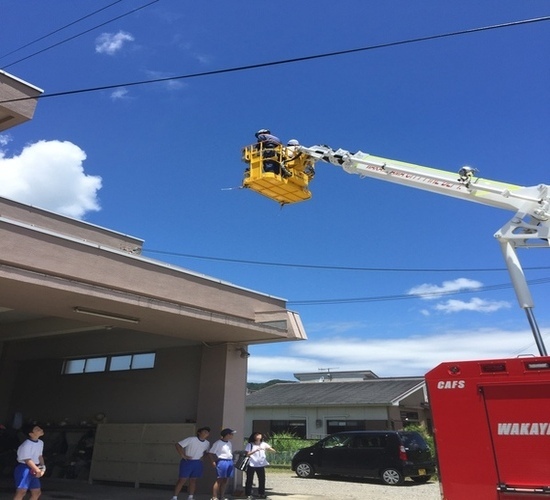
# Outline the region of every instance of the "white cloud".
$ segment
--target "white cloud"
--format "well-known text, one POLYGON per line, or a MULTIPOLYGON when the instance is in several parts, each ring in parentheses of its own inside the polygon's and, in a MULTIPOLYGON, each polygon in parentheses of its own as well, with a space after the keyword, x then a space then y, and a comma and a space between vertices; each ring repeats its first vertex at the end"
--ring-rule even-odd
POLYGON ((128 99, 129 98, 128 94, 128 90, 124 88, 120 88, 113 91, 110 96, 112 100, 128 99))
MULTIPOLYGON (((8 134, 0 134, 0 147, 3 147, 7 145, 12 139, 10 135, 8 134)), ((0 158, 3 153, 4 152, 0 151, 0 158)))
MULTIPOLYGON (((460 278, 452 281, 444 281, 441 285, 425 283, 414 287, 409 290, 406 294, 417 296, 422 299, 432 300, 441 298, 442 296, 466 290, 476 290, 484 286, 481 282, 465 278, 460 278)), ((510 304, 505 301, 494 301, 486 300, 475 297, 467 301, 454 299, 450 299, 433 306, 433 310, 442 312, 447 314, 452 313, 458 313, 464 311, 488 313, 495 312, 504 308, 509 308, 510 304)), ((430 315, 430 309, 423 309, 419 312, 426 317, 430 315)))
POLYGON ((452 313, 464 311, 485 312, 494 312, 504 308, 510 308, 511 306, 509 302, 503 301, 490 301, 478 298, 473 298, 468 302, 459 300, 451 299, 443 303, 436 305, 434 309, 447 313, 452 313))
POLYGON ((122 49, 123 45, 127 42, 134 41, 134 37, 129 33, 121 31, 115 34, 111 33, 103 33, 96 38, 96 42, 95 51, 102 54, 113 55, 117 52, 122 49))
MULTIPOLYGON (((430 370, 445 361, 506 358, 526 353, 537 354, 531 331, 527 330, 512 331, 493 329, 479 329, 475 330, 457 330, 435 335, 412 335, 400 338, 377 338, 367 339, 336 337, 285 344, 282 354, 271 356, 254 354, 254 346, 250 346, 251 356, 249 360, 249 381, 256 382, 274 379, 295 380, 292 373, 309 372, 317 372, 320 367, 336 367, 340 370, 371 370, 380 376, 422 376, 430 370)), ((550 335, 550 330, 546 330, 542 335, 550 335)))
POLYGON ((445 281, 440 285, 431 284, 425 283, 412 288, 406 293, 410 295, 416 295, 424 299, 435 299, 439 298, 444 294, 456 292, 463 290, 471 290, 483 287, 481 282, 465 278, 460 278, 450 281, 445 281))
POLYGON ((73 143, 66 141, 42 141, 26 146, 18 156, 8 157, 4 152, 0 152, 0 196, 36 206, 76 218, 82 218, 86 212, 100 210, 97 193, 101 186, 101 177, 86 175, 82 164, 86 157, 85 152, 73 143))

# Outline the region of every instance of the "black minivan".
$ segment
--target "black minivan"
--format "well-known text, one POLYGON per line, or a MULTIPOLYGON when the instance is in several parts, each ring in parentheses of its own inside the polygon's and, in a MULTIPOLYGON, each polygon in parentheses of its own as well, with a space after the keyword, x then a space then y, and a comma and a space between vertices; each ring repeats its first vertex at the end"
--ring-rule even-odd
POLYGON ((292 458, 292 469, 299 477, 308 478, 316 474, 337 475, 381 479, 386 485, 402 485, 406 476, 418 483, 426 483, 435 472, 435 463, 428 445, 418 432, 410 431, 350 431, 330 435, 312 446, 298 450, 292 458))

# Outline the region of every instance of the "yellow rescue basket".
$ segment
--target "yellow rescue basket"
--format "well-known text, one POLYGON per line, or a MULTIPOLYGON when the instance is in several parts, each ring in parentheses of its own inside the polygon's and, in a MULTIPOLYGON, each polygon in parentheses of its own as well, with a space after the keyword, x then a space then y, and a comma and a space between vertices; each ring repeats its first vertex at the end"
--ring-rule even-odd
POLYGON ((243 187, 251 189, 281 204, 288 204, 306 200, 312 197, 307 186, 314 175, 314 163, 311 158, 296 151, 292 148, 283 146, 267 147, 260 143, 244 147, 242 158, 248 165, 244 172, 243 187))

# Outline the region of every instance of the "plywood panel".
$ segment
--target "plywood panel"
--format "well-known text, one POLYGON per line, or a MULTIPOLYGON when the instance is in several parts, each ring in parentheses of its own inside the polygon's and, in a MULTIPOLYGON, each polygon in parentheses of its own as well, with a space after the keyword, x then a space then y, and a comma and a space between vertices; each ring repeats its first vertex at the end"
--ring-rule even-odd
POLYGON ((184 438, 195 434, 195 424, 100 424, 97 429, 90 475, 90 480, 102 480, 126 482, 134 483, 137 487, 140 483, 161 484, 170 485, 174 483, 177 472, 177 466, 179 459, 174 447, 174 443, 184 438))

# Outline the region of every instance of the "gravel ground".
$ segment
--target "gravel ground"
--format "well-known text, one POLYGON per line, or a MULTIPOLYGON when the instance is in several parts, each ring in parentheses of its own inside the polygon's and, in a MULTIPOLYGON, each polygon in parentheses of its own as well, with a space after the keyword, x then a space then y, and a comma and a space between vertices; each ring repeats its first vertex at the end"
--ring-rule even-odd
MULTIPOLYGON (((438 482, 420 485, 407 480, 404 486, 386 486, 377 481, 367 480, 320 477, 305 479, 298 478, 293 472, 271 468, 267 470, 266 492, 270 500, 331 500, 340 499, 349 500, 358 499, 381 500, 441 500, 438 482)), ((107 484, 95 483, 91 485, 84 481, 47 478, 44 482, 42 500, 169 500, 172 495, 172 487, 142 487, 137 489, 119 484, 107 484)), ((3 478, 0 482, 0 500, 13 500, 13 478, 3 478)), ((210 500, 211 495, 207 493, 195 495, 196 500, 210 500)), ((244 490, 234 496, 228 495, 229 498, 244 500, 244 490)), ((187 500, 187 495, 182 493, 179 497, 180 500, 187 500)))
POLYGON ((317 476, 309 479, 298 478, 294 473, 286 471, 279 471, 272 469, 267 471, 266 492, 268 497, 274 500, 291 495, 304 499, 343 499, 396 500, 441 500, 439 483, 432 481, 426 484, 417 484, 407 480, 403 486, 387 486, 373 480, 368 480, 345 478, 321 477, 317 476))

